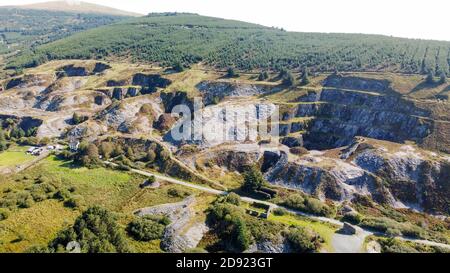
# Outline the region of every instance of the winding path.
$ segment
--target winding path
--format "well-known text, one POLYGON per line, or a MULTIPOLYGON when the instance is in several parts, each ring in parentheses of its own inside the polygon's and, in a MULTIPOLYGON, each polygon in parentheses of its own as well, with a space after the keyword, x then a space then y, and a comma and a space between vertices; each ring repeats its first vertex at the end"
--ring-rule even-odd
MULTIPOLYGON (((331 242, 336 252, 340 253, 363 252, 362 248, 366 237, 372 235, 382 235, 384 234, 374 232, 360 227, 354 227, 358 230, 356 235, 344 235, 336 233, 331 242)), ((215 195, 227 195, 229 192, 209 188, 183 181, 178 179, 155 173, 135 169, 131 169, 130 171, 148 177, 154 177, 160 180, 198 190, 215 195)), ((330 218, 317 216, 291 209, 269 202, 243 196, 241 196, 241 200, 245 202, 252 203, 256 202, 268 205, 271 209, 280 208, 286 209, 288 212, 322 222, 330 223, 339 227, 343 227, 345 223, 338 220, 330 218)), ((426 240, 415 239, 403 237, 396 237, 401 240, 413 242, 431 246, 435 246, 450 249, 450 245, 426 240)), ((118 166, 117 164, 105 161, 105 164, 113 166, 118 166)))

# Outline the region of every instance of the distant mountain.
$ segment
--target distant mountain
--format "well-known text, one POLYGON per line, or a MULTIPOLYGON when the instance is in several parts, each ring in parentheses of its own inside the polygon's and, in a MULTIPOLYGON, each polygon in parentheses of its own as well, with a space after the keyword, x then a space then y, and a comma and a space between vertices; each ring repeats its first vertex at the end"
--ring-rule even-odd
POLYGON ((34 66, 51 59, 85 59, 113 57, 131 58, 136 61, 149 62, 157 62, 170 65, 179 62, 187 65, 200 62, 223 68, 231 66, 241 69, 268 69, 279 70, 286 68, 301 70, 306 66, 313 71, 386 71, 412 73, 424 73, 429 70, 449 72, 450 58, 450 42, 406 39, 378 35, 309 33, 289 32, 259 25, 192 14, 162 13, 121 21, 117 23, 82 32, 58 41, 35 48, 33 54, 23 54, 11 63, 11 67, 23 67, 34 66))
POLYGON ((134 13, 112 8, 110 7, 79 1, 49 1, 51 2, 38 3, 26 5, 16 6, 16 7, 28 9, 46 10, 53 11, 60 11, 80 13, 93 13, 113 15, 120 16, 131 16, 135 17, 142 16, 142 14, 134 13))

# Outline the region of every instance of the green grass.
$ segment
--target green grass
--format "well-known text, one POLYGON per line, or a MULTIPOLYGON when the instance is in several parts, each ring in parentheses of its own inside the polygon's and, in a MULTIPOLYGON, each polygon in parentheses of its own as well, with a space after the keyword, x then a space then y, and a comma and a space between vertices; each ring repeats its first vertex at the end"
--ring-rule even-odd
MULTIPOLYGON (((182 200, 184 196, 172 196, 168 194, 168 189, 176 189, 181 193, 188 195, 198 193, 180 186, 164 183, 157 189, 142 189, 138 186, 147 178, 138 175, 104 168, 91 169, 74 167, 67 162, 58 160, 55 156, 50 156, 32 168, 21 173, 11 176, 7 181, 0 183, 0 198, 4 196, 7 189, 22 191, 34 184, 34 179, 41 176, 54 183, 66 188, 75 187, 74 195, 82 196, 83 204, 81 208, 75 209, 64 207, 63 202, 56 200, 48 200, 34 203, 30 208, 12 210, 7 220, 0 222, 0 252, 22 252, 34 245, 45 245, 56 236, 57 232, 66 226, 72 225, 76 217, 80 215, 82 210, 90 206, 99 205, 112 211, 117 215, 120 226, 125 230, 126 225, 133 219, 133 212, 137 209, 167 203, 174 203, 182 200)), ((146 243, 134 241, 131 237, 127 237, 131 245, 136 252, 161 252, 158 242, 154 241, 146 243)))
POLYGON ((282 216, 278 216, 271 214, 269 217, 269 221, 285 224, 291 226, 296 226, 300 227, 309 228, 319 234, 325 241, 323 249, 328 252, 333 252, 333 248, 331 245, 333 234, 339 229, 333 225, 311 220, 303 217, 288 214, 282 216))
POLYGON ((34 204, 31 208, 19 210, 11 213, 9 218, 0 222, 0 253, 9 252, 22 252, 35 245, 45 245, 56 236, 57 232, 65 226, 73 223, 79 212, 64 207, 62 203, 56 200, 49 200, 34 204))
POLYGON ((5 167, 11 167, 22 164, 29 161, 33 160, 35 157, 34 157, 25 153, 29 148, 30 147, 22 146, 14 146, 10 148, 7 151, 0 153, 0 168, 5 167))

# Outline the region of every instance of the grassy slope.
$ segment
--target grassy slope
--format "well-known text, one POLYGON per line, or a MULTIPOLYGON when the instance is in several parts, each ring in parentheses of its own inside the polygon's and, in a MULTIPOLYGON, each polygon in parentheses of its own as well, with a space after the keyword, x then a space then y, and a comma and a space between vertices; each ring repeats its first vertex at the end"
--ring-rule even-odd
POLYGON ((331 245, 332 238, 334 233, 339 229, 329 224, 309 220, 309 219, 298 216, 290 215, 278 216, 272 215, 269 217, 269 221, 280 223, 290 226, 292 225, 311 229, 321 236, 325 241, 323 249, 328 252, 332 252, 333 248, 331 245))
POLYGON ((67 1, 49 1, 51 2, 38 3, 20 6, 18 6, 19 8, 32 9, 42 10, 59 11, 79 13, 93 13, 114 15, 123 16, 141 16, 141 14, 134 13, 116 9, 105 6, 99 5, 94 4, 80 1, 79 4, 68 4, 67 1))
MULTIPOLYGON (((168 189, 174 188, 191 194, 196 192, 174 185, 164 184, 158 189, 140 189, 139 185, 145 178, 132 174, 100 168, 91 170, 84 168, 74 168, 66 163, 50 157, 33 168, 15 176, 0 184, 0 198, 4 195, 6 189, 22 190, 33 184, 23 178, 35 178, 41 175, 53 181, 60 181, 63 186, 76 188, 75 194, 83 197, 83 207, 77 210, 64 207, 62 202, 55 200, 48 200, 33 204, 30 208, 13 210, 8 219, 0 222, 0 252, 21 252, 34 245, 45 244, 55 236, 57 232, 65 226, 71 225, 82 209, 94 205, 100 205, 109 209, 117 214, 120 226, 124 229, 132 217, 132 212, 139 208, 161 204, 177 202, 183 198, 173 197, 167 194, 168 189), (18 184, 15 180, 21 180, 18 184), (22 240, 17 240, 22 236, 22 240)), ((135 247, 137 252, 160 252, 159 243, 155 241, 147 243, 136 242, 129 238, 131 245, 135 247)))
POLYGON ((0 153, 0 168, 7 167, 11 167, 33 160, 34 158, 33 156, 26 154, 26 152, 29 147, 25 146, 15 146, 11 147, 6 151, 0 153))
POLYGON ((222 67, 235 66, 244 69, 287 66, 300 69, 305 66, 324 71, 330 71, 336 67, 340 70, 385 70, 409 72, 420 72, 422 60, 429 69, 439 68, 449 72, 448 55, 450 43, 444 42, 404 39, 372 35, 344 34, 294 33, 247 23, 188 14, 175 15, 155 15, 124 21, 113 25, 90 30, 38 48, 34 54, 23 55, 14 61, 10 66, 21 66, 42 62, 47 59, 82 58, 108 58, 115 57, 130 58, 135 61, 158 62, 169 64, 178 61, 190 64, 202 61, 222 67))

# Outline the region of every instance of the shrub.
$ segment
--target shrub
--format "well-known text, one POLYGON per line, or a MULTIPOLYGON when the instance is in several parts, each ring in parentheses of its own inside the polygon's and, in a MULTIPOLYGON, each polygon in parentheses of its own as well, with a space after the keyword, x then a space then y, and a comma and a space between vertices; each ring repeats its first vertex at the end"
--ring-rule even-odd
POLYGON ((333 209, 319 200, 312 198, 308 197, 304 197, 298 194, 294 194, 289 196, 282 204, 290 208, 309 213, 321 216, 331 216, 333 213, 333 209))
POLYGON ((241 202, 241 200, 240 196, 235 193, 229 193, 225 198, 225 202, 238 206, 240 206, 241 202))
POLYGON ((158 239, 162 238, 165 229, 165 225, 152 220, 144 218, 140 218, 130 222, 127 228, 128 233, 137 241, 149 241, 158 239))
POLYGON ((244 174, 244 179, 243 190, 250 193, 255 193, 255 192, 260 190, 266 183, 261 172, 256 166, 251 166, 244 174))
POLYGON ((71 197, 70 192, 66 189, 62 189, 58 191, 53 195, 53 198, 58 200, 63 201, 69 199, 71 197))
POLYGON ((84 200, 82 196, 76 195, 78 196, 75 196, 71 197, 64 202, 64 206, 75 209, 75 208, 79 208, 82 207, 83 203, 84 200))
POLYGON ((293 251, 297 253, 308 253, 315 252, 319 249, 321 241, 319 236, 315 234, 311 231, 307 231, 306 229, 300 228, 295 228, 287 233, 286 238, 293 251))
POLYGON ((111 156, 113 152, 114 148, 113 144, 109 142, 102 142, 100 146, 100 147, 99 151, 101 155, 102 155, 104 159, 109 159, 111 156))
POLYGON ((252 240, 252 236, 247 226, 244 215, 244 211, 240 208, 229 203, 216 202, 209 210, 208 217, 208 222, 213 228, 219 237, 224 243, 226 249, 230 251, 238 251, 240 252, 246 250, 249 246, 252 240))
POLYGON ((258 77, 259 82, 260 81, 264 81, 268 79, 269 77, 269 75, 267 71, 264 71, 260 73, 258 77))
POLYGON ((179 190, 175 188, 170 188, 169 190, 168 188, 167 194, 172 197, 178 197, 182 198, 186 196, 187 194, 186 192, 179 190))
POLYGON ((129 166, 125 165, 122 163, 118 163, 117 167, 116 168, 117 170, 124 171, 130 171, 131 169, 129 166))
POLYGON ((296 85, 297 83, 297 82, 293 74, 289 71, 287 71, 283 78, 283 84, 289 87, 292 87, 296 85))
POLYGON ((147 152, 146 159, 146 161, 151 163, 155 161, 156 157, 156 153, 151 149, 150 148, 147 152))
POLYGON ((49 248, 53 251, 65 251, 65 248, 69 242, 76 241, 80 244, 82 253, 121 253, 130 252, 131 250, 127 243, 126 239, 116 221, 116 217, 112 213, 105 209, 97 206, 88 209, 79 216, 72 227, 65 229, 58 233, 57 237, 49 244, 49 248))
POLYGON ((434 84, 434 75, 433 71, 429 71, 425 80, 426 83, 429 84, 434 84))
POLYGON ((239 75, 236 71, 235 68, 231 67, 230 66, 227 70, 227 77, 231 78, 238 77, 239 77, 239 75))
POLYGON ((24 251, 26 252, 24 253, 36 253, 34 254, 42 253, 40 254, 47 253, 51 253, 51 251, 47 246, 43 246, 37 245, 39 246, 33 246, 24 251))
POLYGON ((182 64, 181 62, 176 62, 172 67, 174 71, 179 72, 177 73, 183 72, 185 68, 182 64))
POLYGON ((386 231, 386 235, 389 237, 395 237, 400 236, 402 235, 401 231, 395 228, 388 228, 386 231))
POLYGON ((9 216, 9 211, 5 209, 1 208, 0 209, 0 221, 6 220, 9 216))
POLYGON ((439 84, 445 84, 447 81, 447 76, 445 72, 443 70, 440 74, 439 84))
POLYGON ((288 211, 286 209, 282 208, 276 208, 273 210, 273 214, 277 216, 283 216, 288 214, 288 211))
POLYGON ((343 216, 342 221, 350 223, 356 225, 360 224, 362 220, 363 219, 361 215, 357 213, 348 213, 343 216))
POLYGON ((308 85, 310 82, 308 70, 309 69, 305 68, 303 73, 301 81, 301 85, 308 85))
POLYGON ((155 183, 156 181, 156 180, 155 176, 150 176, 148 179, 148 183, 151 184, 155 183))

